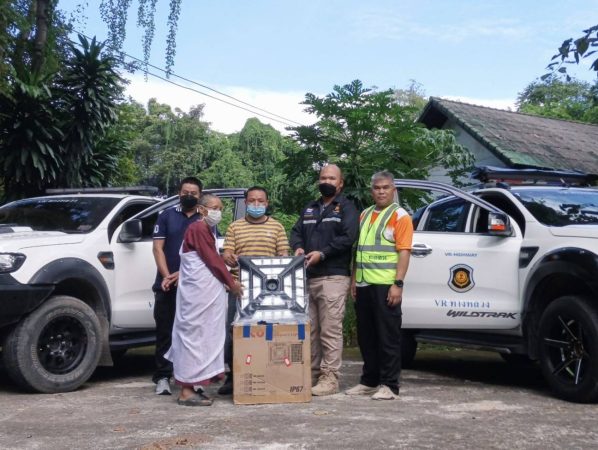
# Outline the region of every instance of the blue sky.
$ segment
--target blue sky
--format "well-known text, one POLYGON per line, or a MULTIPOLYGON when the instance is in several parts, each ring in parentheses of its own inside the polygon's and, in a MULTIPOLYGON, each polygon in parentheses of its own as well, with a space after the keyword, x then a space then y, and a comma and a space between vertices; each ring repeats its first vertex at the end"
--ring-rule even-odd
MULTIPOLYGON (((598 23, 598 0, 460 0, 368 0, 304 0, 300 2, 280 0, 225 0, 217 1, 183 0, 177 38, 177 50, 174 72, 243 99, 248 102, 301 122, 309 122, 298 103, 306 92, 324 95, 336 84, 343 84, 359 77, 366 86, 385 88, 406 88, 411 79, 419 82, 428 96, 439 96, 498 107, 507 107, 513 104, 518 93, 541 74, 562 40, 581 35, 581 30, 598 23)), ((134 75, 130 90, 132 96, 144 103, 152 94, 162 101, 186 110, 191 104, 206 103, 206 118, 224 132, 239 129, 249 114, 212 101, 200 95, 151 79, 145 84, 141 75, 134 75)), ((158 0, 156 19, 156 35, 151 57, 152 64, 163 66, 168 0, 158 0)), ((141 33, 135 27, 137 3, 133 0, 129 15, 129 24, 124 51, 141 58, 141 33)), ((81 26, 87 34, 104 38, 107 33, 98 11, 99 0, 90 1, 86 11, 87 21, 81 26)), ((571 71, 574 75, 587 80, 594 80, 587 64, 571 71)), ((59 7, 70 12, 78 1, 60 0, 59 7)), ((285 125, 272 123, 279 128, 285 125)))

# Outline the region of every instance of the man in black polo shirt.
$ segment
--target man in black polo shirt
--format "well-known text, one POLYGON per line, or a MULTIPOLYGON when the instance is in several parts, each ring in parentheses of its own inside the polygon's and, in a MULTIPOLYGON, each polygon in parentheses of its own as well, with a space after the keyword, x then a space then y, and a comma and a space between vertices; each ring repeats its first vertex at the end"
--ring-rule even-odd
POLYGON ((163 279, 167 277, 177 280, 180 262, 179 252, 187 226, 201 218, 198 209, 198 202, 201 195, 202 187, 200 180, 194 177, 189 177, 182 180, 179 187, 180 204, 175 207, 167 209, 159 215, 153 232, 153 252, 157 267, 157 272, 153 289, 155 297, 154 312, 154 317, 156 324, 156 345, 155 352, 156 370, 153 376, 153 380, 156 385, 156 395, 171 395, 169 380, 173 372, 172 363, 164 358, 164 354, 168 351, 171 345, 171 338, 176 306, 176 282, 168 291, 164 291, 161 286, 163 279))
POLYGON ((324 167, 320 172, 319 181, 320 199, 309 203, 303 211, 291 232, 290 243, 295 255, 305 255, 309 301, 309 312, 311 324, 312 379, 315 384, 312 389, 312 394, 321 396, 337 393, 339 389, 339 373, 342 362, 343 336, 342 324, 345 310, 345 303, 350 283, 350 266, 352 258, 352 247, 358 236, 359 222, 359 214, 353 203, 340 193, 343 187, 342 173, 339 167, 331 164, 324 167))

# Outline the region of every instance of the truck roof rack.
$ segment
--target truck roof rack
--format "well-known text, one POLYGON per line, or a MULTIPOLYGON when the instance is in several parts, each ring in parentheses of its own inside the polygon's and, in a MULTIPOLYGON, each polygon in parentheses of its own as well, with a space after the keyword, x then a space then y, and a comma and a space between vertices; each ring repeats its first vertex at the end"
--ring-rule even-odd
POLYGON ((598 175, 590 174, 575 170, 533 169, 535 168, 521 169, 504 168, 489 166, 475 167, 471 177, 485 183, 505 183, 509 185, 542 185, 565 186, 587 186, 595 184, 598 179, 598 175))
POLYGON ((154 195, 158 193, 158 188, 153 186, 132 186, 130 187, 97 187, 75 188, 54 188, 46 189, 46 193, 50 195, 71 194, 88 194, 101 193, 139 195, 154 195))

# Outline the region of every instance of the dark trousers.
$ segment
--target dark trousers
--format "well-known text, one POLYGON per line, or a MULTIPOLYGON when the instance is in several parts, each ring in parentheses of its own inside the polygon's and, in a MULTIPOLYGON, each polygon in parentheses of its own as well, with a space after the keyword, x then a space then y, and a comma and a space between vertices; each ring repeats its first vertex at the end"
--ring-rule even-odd
POLYGON ((154 318, 156 325, 156 335, 155 358, 156 370, 152 378, 154 383, 163 378, 170 378, 173 374, 173 367, 172 363, 164 358, 164 354, 170 349, 172 340, 172 332, 176 308, 176 289, 172 288, 168 291, 158 291, 154 292, 155 299, 154 310, 154 318))
POLYGON ((233 367, 233 343, 232 328, 232 324, 234 320, 236 312, 236 303, 237 305, 236 297, 229 293, 228 296, 228 306, 227 311, 226 330, 226 334, 224 352, 224 359, 225 363, 229 365, 230 371, 229 377, 232 377, 233 367))
POLYGON ((356 311, 358 343, 364 363, 360 383, 370 387, 375 387, 379 385, 387 385, 394 393, 398 393, 401 367, 400 340, 400 332, 402 321, 401 305, 392 308, 387 305, 387 296, 390 285, 371 285, 364 287, 357 287, 357 292, 355 305, 356 311))

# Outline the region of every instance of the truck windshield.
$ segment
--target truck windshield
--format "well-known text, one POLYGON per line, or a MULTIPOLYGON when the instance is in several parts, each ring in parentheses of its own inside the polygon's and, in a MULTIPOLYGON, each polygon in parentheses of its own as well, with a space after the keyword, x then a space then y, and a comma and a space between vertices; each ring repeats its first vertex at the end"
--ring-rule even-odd
POLYGON ((513 192, 538 221, 546 225, 559 227, 563 226, 572 225, 598 224, 598 190, 592 189, 566 189, 521 189, 513 192))
POLYGON ((59 231, 67 233, 87 233, 96 228, 99 224, 121 199, 117 198, 93 197, 45 197, 19 200, 0 207, 0 226, 21 226, 28 227, 38 231, 59 231))

